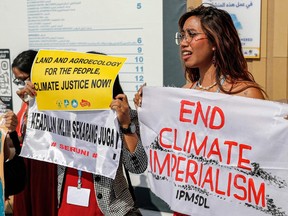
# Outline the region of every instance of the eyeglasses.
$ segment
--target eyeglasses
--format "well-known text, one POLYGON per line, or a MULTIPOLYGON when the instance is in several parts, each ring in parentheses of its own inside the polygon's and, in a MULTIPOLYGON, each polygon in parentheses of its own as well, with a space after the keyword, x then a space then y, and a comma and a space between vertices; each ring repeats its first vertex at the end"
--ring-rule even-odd
POLYGON ((189 43, 194 39, 196 41, 204 39, 207 39, 207 37, 197 38, 197 36, 201 34, 206 34, 202 32, 193 32, 193 30, 189 29, 186 30, 181 32, 176 32, 175 39, 175 43, 178 45, 182 44, 181 43, 184 39, 189 43))
POLYGON ((24 86, 25 84, 26 83, 22 80, 15 78, 14 77, 13 82, 15 85, 24 86))
POLYGON ((30 78, 28 77, 24 80, 17 78, 14 77, 13 79, 13 83, 18 86, 25 86, 26 83, 24 82, 26 81, 30 78))

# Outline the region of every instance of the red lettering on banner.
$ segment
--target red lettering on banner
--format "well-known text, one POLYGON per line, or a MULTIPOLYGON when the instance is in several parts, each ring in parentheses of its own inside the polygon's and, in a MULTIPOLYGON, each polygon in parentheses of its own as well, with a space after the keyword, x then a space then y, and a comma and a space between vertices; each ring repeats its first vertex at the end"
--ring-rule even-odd
POLYGON ((211 191, 214 191, 213 183, 212 168, 213 167, 209 166, 206 172, 206 174, 204 178, 204 182, 203 180, 201 187, 204 188, 206 183, 209 184, 209 187, 211 191))
POLYGON ((176 169, 177 163, 177 156, 174 154, 172 154, 172 172, 176 169))
POLYGON ((66 150, 67 151, 74 152, 78 154, 84 155, 85 156, 89 156, 89 151, 85 150, 75 147, 69 146, 62 144, 60 144, 60 149, 66 150))
POLYGON ((199 187, 202 181, 203 165, 204 166, 202 162, 200 165, 200 169, 199 173, 200 171, 199 175, 198 184, 197 184, 199 187))
POLYGON ((238 144, 239 143, 232 141, 227 141, 227 139, 224 143, 224 145, 228 145, 227 158, 226 164, 228 164, 228 166, 231 162, 231 158, 232 146, 236 146, 237 148, 238 144))
POLYGON ((223 111, 217 106, 212 109, 211 117, 209 125, 209 128, 214 129, 220 129, 224 126, 225 122, 225 117, 223 111), (214 125, 216 116, 217 116, 217 113, 220 120, 219 125, 214 125))
POLYGON ((184 114, 192 114, 192 110, 188 109, 185 109, 185 105, 190 106, 194 106, 195 104, 195 103, 190 101, 184 100, 182 100, 181 103, 180 111, 180 115, 179 120, 182 122, 186 122, 190 123, 191 121, 191 119, 184 118, 184 114))
POLYGON ((238 179, 242 180, 242 183, 246 183, 246 177, 242 175, 238 174, 236 174, 234 178, 234 184, 235 188, 242 192, 242 196, 237 194, 234 194, 234 197, 239 200, 244 201, 247 199, 247 192, 245 187, 241 185, 238 184, 238 179))
POLYGON ((196 125, 198 122, 198 118, 200 114, 202 121, 204 124, 207 129, 208 121, 209 114, 211 107, 212 106, 208 106, 207 109, 205 116, 204 118, 204 115, 202 106, 200 102, 197 102, 197 104, 195 112, 195 117, 193 123, 194 124, 196 125))
POLYGON ((231 189, 232 177, 232 173, 229 172, 228 175, 228 183, 227 196, 230 197, 231 195, 231 189))
POLYGON ((203 151, 202 155, 206 155, 206 148, 208 136, 205 136, 200 146, 197 146, 196 139, 196 137, 195 132, 192 132, 190 136, 190 141, 188 144, 188 138, 190 133, 188 130, 186 133, 186 139, 184 145, 184 152, 191 153, 192 146, 194 150, 194 151, 197 156, 200 155, 200 154, 203 148, 203 151), (192 145, 193 143, 193 147, 192 145))
POLYGON ((162 174, 163 174, 165 168, 166 173, 167 171, 166 175, 164 172, 165 175, 170 176, 171 176, 171 165, 170 154, 166 154, 162 163, 162 167, 160 161, 158 157, 158 155, 156 151, 152 152, 152 150, 150 150, 150 157, 154 158, 154 160, 153 162, 154 166, 151 166, 151 167, 153 171, 153 172, 157 172, 158 169, 159 171, 160 176, 162 174))
POLYGON ((244 149, 249 150, 253 149, 252 148, 251 146, 244 144, 240 144, 239 147, 239 157, 237 166, 240 168, 247 169, 247 170, 251 170, 251 168, 247 166, 246 166, 242 163, 250 164, 250 160, 245 158, 243 158, 243 151, 244 149))
POLYGON ((266 207, 265 202, 265 184, 263 183, 260 184, 258 191, 258 194, 255 188, 255 184, 253 180, 254 179, 249 179, 248 182, 248 200, 249 202, 253 202, 252 198, 255 198, 255 201, 256 205, 259 205, 261 199, 261 205, 264 207, 266 207))
POLYGON ((221 195, 225 195, 225 191, 221 191, 219 188, 219 175, 220 171, 218 168, 216 171, 216 180, 215 185, 216 183, 215 191, 216 193, 221 195))
POLYGON ((232 172, 228 172, 221 170, 222 169, 209 164, 203 165, 203 163, 193 159, 189 159, 186 157, 177 155, 170 152, 163 154, 161 158, 158 152, 159 151, 150 149, 150 163, 151 171, 156 175, 160 175, 169 177, 173 176, 174 181, 193 185, 197 185, 201 188, 215 193, 222 196, 233 197, 238 200, 255 204, 265 208, 266 204, 266 193, 265 182, 256 183, 254 179, 248 175, 235 173, 238 171, 232 172))
POLYGON ((160 132, 159 139, 159 145, 165 149, 172 149, 177 151, 181 151, 189 154, 192 153, 196 156, 202 156, 208 159, 216 159, 220 162, 223 162, 223 157, 227 156, 225 161, 227 165, 231 164, 231 160, 232 152, 237 152, 238 159, 236 158, 234 153, 234 160, 238 160, 237 163, 237 167, 242 169, 251 170, 250 166, 249 168, 250 160, 244 157, 244 150, 252 150, 252 147, 246 144, 238 144, 237 142, 228 140, 224 140, 223 143, 219 143, 219 139, 217 138, 210 140, 207 134, 202 140, 198 137, 196 137, 196 132, 185 131, 185 143, 181 145, 177 142, 179 142, 178 137, 180 137, 178 129, 167 128, 163 128, 160 132), (225 147, 227 148, 221 148, 221 146, 225 147), (211 144, 207 142, 210 141, 211 144))
POLYGON ((210 148, 210 150, 207 155, 207 158, 210 158, 211 155, 215 155, 218 156, 218 160, 221 162, 222 162, 222 158, 219 146, 219 144, 217 137, 216 140, 215 138, 210 148), (214 149, 215 146, 215 151, 214 149))
POLYGON ((175 180, 178 181, 182 182, 183 181, 183 177, 181 177, 179 176, 184 174, 184 170, 180 170, 180 167, 183 167, 179 165, 181 164, 180 163, 186 160, 186 157, 183 157, 181 156, 176 159, 178 159, 177 162, 177 168, 175 172, 175 180))
POLYGON ((160 132, 160 137, 159 144, 164 148, 168 149, 172 148, 172 145, 173 145, 173 149, 178 151, 182 151, 182 148, 181 148, 176 145, 177 144, 176 140, 177 142, 177 129, 174 129, 173 138, 174 138, 173 140, 173 144, 168 144, 163 142, 163 134, 164 132, 168 132, 169 133, 173 131, 171 128, 163 128, 160 132))
POLYGON ((188 160, 187 165, 186 173, 185 182, 187 183, 189 180, 190 179, 192 180, 193 184, 195 184, 196 186, 197 182, 195 175, 197 174, 198 170, 198 165, 196 161, 192 160, 188 160), (192 164, 193 165, 193 169, 192 172, 190 168, 192 164))
POLYGON ((200 117, 202 122, 206 128, 215 129, 213 130, 220 129, 224 126, 225 122, 225 117, 224 113, 220 108, 216 106, 214 107, 208 106, 204 114, 204 111, 202 107, 201 102, 198 101, 196 104, 196 107, 194 111, 194 116, 193 113, 192 107, 195 107, 195 102, 190 101, 186 100, 181 100, 180 105, 179 121, 182 122, 188 123, 192 123, 192 121, 194 125, 197 125, 200 117), (218 125, 216 125, 217 121, 215 120, 219 120, 218 125))
POLYGON ((208 133, 212 130, 221 130, 225 125, 225 116, 223 111, 219 106, 203 105, 200 101, 180 100, 179 119, 180 123, 191 124, 199 126, 196 130, 192 126, 192 131, 188 130, 184 131, 177 128, 165 127, 160 130, 159 137, 159 145, 165 150, 160 154, 157 153, 161 150, 150 149, 150 166, 153 174, 162 176, 173 177, 174 181, 193 185, 206 191, 210 191, 219 195, 233 198, 246 203, 252 203, 264 207, 266 206, 266 186, 264 181, 254 179, 247 171, 239 172, 237 168, 252 171, 250 161, 247 156, 247 152, 252 150, 252 146, 232 140, 226 140, 221 137, 215 137, 214 133, 208 133), (232 164, 234 166, 224 166, 232 164), (175 153, 171 153, 174 149, 175 153))

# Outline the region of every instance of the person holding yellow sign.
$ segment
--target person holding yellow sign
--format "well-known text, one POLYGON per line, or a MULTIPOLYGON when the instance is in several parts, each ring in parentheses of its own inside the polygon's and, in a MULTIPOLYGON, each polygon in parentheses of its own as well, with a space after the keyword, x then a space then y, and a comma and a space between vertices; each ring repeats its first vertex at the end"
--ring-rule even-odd
MULTIPOLYGON (((137 112, 129 107, 127 96, 123 92, 117 75, 114 83, 113 90, 113 99, 111 97, 110 108, 116 112, 117 117, 120 127, 120 136, 123 142, 119 164, 116 175, 114 179, 103 176, 81 171, 70 167, 65 167, 58 164, 58 216, 74 216, 82 214, 89 216, 99 215, 112 216, 136 216, 142 214, 135 206, 135 201, 130 190, 123 172, 123 166, 130 172, 138 174, 142 173, 146 170, 148 163, 146 154, 139 136, 137 112)), ((37 93, 35 89, 35 85, 28 80, 24 88, 19 94, 23 100, 26 94, 37 97, 37 93)))
MULTIPOLYGON (((57 214, 57 166, 53 164, 31 159, 24 158, 27 172, 27 181, 25 189, 20 193, 14 196, 13 211, 13 216, 29 216, 33 215, 50 216, 56 216, 57 214), (41 198, 38 196, 45 197, 45 200, 41 198)), ((19 123, 17 130, 21 143, 25 137, 26 129, 28 106, 27 108, 27 102, 29 98, 27 94, 22 94, 25 86, 25 82, 30 79, 31 71, 34 60, 38 52, 34 50, 25 50, 16 56, 12 63, 12 69, 14 77, 13 83, 19 86, 18 95, 23 101, 21 108, 17 115, 19 123)))

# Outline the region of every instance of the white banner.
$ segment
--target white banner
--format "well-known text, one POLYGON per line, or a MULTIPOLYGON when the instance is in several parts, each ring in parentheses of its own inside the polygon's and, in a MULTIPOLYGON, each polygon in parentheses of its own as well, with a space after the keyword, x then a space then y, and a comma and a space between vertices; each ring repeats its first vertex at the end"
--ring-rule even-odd
POLYGON ((76 112, 50 111, 38 111, 35 100, 31 100, 29 110, 26 133, 21 153, 21 156, 34 159, 58 164, 84 171, 101 175, 114 179, 118 167, 122 144, 120 135, 118 131, 118 123, 116 113, 112 110, 76 112))
POLYGON ((144 87, 142 107, 138 109, 139 115, 142 141, 149 157, 148 178, 152 191, 170 205, 172 210, 190 215, 205 216, 221 216, 226 215, 241 216, 288 215, 288 159, 287 155, 288 149, 288 120, 284 119, 288 112, 288 105, 274 102, 188 89, 152 87, 144 87))

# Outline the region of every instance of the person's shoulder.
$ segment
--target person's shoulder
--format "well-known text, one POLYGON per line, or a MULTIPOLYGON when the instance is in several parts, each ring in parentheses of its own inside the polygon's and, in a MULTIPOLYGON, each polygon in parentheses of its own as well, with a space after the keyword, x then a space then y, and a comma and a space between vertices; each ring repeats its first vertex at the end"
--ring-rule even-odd
POLYGON ((260 99, 265 99, 264 91, 263 91, 259 85, 255 83, 245 82, 239 82, 235 87, 234 91, 238 91, 240 92, 235 95, 246 97, 260 99))
POLYGON ((186 84, 181 87, 184 88, 190 88, 194 85, 193 84, 192 82, 187 82, 186 84))
POLYGON ((246 89, 242 92, 241 93, 242 95, 241 96, 260 99, 265 99, 265 98, 262 91, 259 89, 255 87, 250 87, 246 89))

